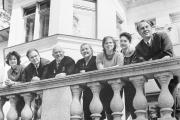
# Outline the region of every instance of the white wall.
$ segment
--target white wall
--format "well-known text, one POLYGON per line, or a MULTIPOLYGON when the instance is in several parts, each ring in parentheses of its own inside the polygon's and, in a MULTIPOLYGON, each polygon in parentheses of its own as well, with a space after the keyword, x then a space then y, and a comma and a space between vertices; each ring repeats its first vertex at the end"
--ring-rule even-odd
MULTIPOLYGON (((139 21, 143 19, 147 19, 156 18, 156 22, 157 26, 161 27, 171 23, 170 19, 169 14, 172 13, 180 11, 180 0, 158 0, 155 2, 143 5, 136 7, 131 8, 127 10, 127 18, 128 30, 132 33, 137 33, 135 27, 134 23, 139 21)), ((134 41, 134 44, 137 44, 138 42, 139 41, 134 41)))
POLYGON ((65 34, 72 35, 73 16, 73 0, 51 0, 50 10, 50 14, 49 29, 49 35, 60 34, 65 34))
POLYGON ((0 72, 0 82, 2 82, 5 76, 4 75, 5 71, 4 62, 4 55, 3 50, 6 46, 7 48, 7 41, 3 42, 0 42, 0 62, 1 60, 0 65, 0 69, 1 67, 0 72))
POLYGON ((100 39, 101 39, 106 36, 110 36, 117 37, 116 26, 116 17, 117 13, 124 21, 126 21, 126 17, 124 8, 122 8, 124 7, 120 5, 122 4, 119 4, 117 0, 97 0, 97 38, 100 39))

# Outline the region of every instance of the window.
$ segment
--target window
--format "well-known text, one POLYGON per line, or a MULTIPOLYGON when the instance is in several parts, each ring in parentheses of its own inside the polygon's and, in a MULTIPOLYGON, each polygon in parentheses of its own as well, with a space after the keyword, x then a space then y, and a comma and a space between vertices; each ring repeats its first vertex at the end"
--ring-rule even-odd
POLYGON ((49 24, 49 15, 50 9, 49 11, 50 7, 50 4, 46 2, 45 3, 41 3, 40 6, 40 12, 39 10, 40 18, 40 38, 43 37, 44 37, 48 36, 49 24))
POLYGON ((42 38, 48 36, 49 25, 49 21, 50 5, 50 1, 48 0, 41 2, 35 4, 30 7, 24 9, 24 13, 25 29, 26 31, 25 36, 26 42, 32 41, 33 39, 42 38), (36 34, 37 32, 36 38, 35 37, 35 32, 36 34))
POLYGON ((26 41, 27 42, 33 40, 34 32, 35 17, 35 11, 36 7, 34 5, 33 7, 25 9, 24 12, 25 18, 24 16, 25 21, 25 25, 26 35, 26 39, 25 37, 26 41))

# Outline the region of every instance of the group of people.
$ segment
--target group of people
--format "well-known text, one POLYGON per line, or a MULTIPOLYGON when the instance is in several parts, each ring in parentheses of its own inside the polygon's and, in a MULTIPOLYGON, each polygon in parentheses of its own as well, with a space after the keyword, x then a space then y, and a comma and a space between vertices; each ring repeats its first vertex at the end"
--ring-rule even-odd
MULTIPOLYGON (((84 57, 76 62, 70 57, 64 55, 65 52, 60 45, 55 46, 52 51, 52 55, 54 59, 51 63, 48 59, 41 58, 39 52, 35 49, 29 49, 26 55, 31 63, 24 68, 20 63, 20 55, 15 51, 9 53, 6 58, 6 63, 11 66, 8 72, 8 78, 5 82, 6 86, 11 86, 16 84, 20 82, 25 82, 34 81, 51 78, 56 78, 72 74, 102 69, 109 67, 116 66, 121 66, 129 64, 158 59, 173 57, 173 47, 171 41, 166 33, 152 33, 151 23, 145 20, 141 20, 137 26, 137 30, 140 35, 143 38, 135 48, 131 47, 131 42, 132 38, 130 33, 124 32, 120 34, 120 43, 121 51, 120 53, 116 51, 116 41, 110 36, 105 37, 102 41, 102 45, 103 51, 96 56, 93 55, 93 50, 90 44, 86 43, 81 44, 80 49, 81 55, 84 57)), ((101 120, 107 117, 108 120, 113 120, 112 116, 112 112, 110 108, 110 102, 113 96, 113 91, 110 85, 106 82, 101 82, 102 88, 100 94, 100 98, 103 105, 103 110, 101 120)), ((136 117, 134 113, 133 103, 133 99, 135 94, 135 89, 131 82, 127 81, 124 86, 125 95, 126 117, 130 115, 134 118, 136 117)), ((89 106, 93 96, 90 88, 86 86, 82 86, 83 90, 83 100, 84 120, 92 120, 90 111, 89 106)), ((17 108, 18 112, 22 109, 21 105, 17 104, 17 108)), ((176 82, 175 80, 171 80, 170 84, 176 82)))

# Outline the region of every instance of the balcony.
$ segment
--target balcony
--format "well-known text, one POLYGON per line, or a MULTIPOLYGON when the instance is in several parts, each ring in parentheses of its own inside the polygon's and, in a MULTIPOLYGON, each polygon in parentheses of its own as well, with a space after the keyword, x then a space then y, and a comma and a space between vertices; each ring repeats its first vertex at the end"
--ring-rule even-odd
MULTIPOLYGON (((147 120, 147 99, 143 93, 143 89, 144 85, 149 79, 156 78, 159 82, 162 88, 159 96, 158 97, 158 104, 161 110, 161 116, 160 120, 175 120, 175 118, 171 117, 172 110, 171 107, 173 106, 174 102, 173 98, 168 89, 168 84, 173 75, 180 76, 180 59, 178 56, 177 58, 173 58, 162 60, 149 61, 135 64, 128 65, 120 67, 114 67, 90 72, 71 75, 57 79, 53 78, 40 81, 25 83, 20 84, 9 88, 0 88, 0 97, 1 95, 0 104, 0 120, 4 120, 4 117, 2 109, 5 101, 4 98, 6 97, 10 99, 10 108, 7 117, 10 120, 15 120, 17 116, 17 112, 15 109, 15 105, 17 100, 15 96, 17 94, 23 96, 25 101, 25 106, 21 113, 21 118, 24 120, 31 120, 33 116, 32 110, 30 106, 33 99, 33 93, 39 94, 42 98, 42 104, 38 112, 38 118, 42 120, 81 120, 83 112, 82 104, 79 98, 82 92, 80 85, 87 85, 92 90, 93 94, 93 98, 89 107, 91 111, 94 120, 99 120, 102 109, 102 104, 99 98, 99 93, 101 89, 100 81, 107 81, 112 87, 114 94, 110 106, 113 113, 114 120, 121 120, 122 112, 124 107, 123 102, 120 95, 120 91, 122 87, 122 81, 130 80, 133 84, 136 89, 136 94, 133 101, 133 105, 136 110, 135 112, 138 120, 147 120)), ((178 95, 180 99, 179 91, 177 95, 178 95)))

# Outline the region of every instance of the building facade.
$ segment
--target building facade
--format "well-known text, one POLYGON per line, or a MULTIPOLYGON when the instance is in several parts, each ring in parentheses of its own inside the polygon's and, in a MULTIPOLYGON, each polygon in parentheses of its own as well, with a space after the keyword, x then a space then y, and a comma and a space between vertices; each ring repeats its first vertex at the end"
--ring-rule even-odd
MULTIPOLYGON (((15 50, 22 55, 22 64, 28 64, 28 60, 25 55, 27 50, 31 48, 35 48, 39 50, 41 56, 51 60, 54 58, 51 56, 52 48, 57 44, 61 44, 65 50, 65 54, 72 57, 73 59, 78 60, 81 56, 79 50, 79 45, 85 42, 91 44, 94 50, 95 54, 102 50, 101 43, 102 38, 106 36, 112 36, 118 39, 119 34, 124 31, 127 31, 133 34, 133 44, 135 45, 139 42, 140 38, 136 30, 136 23, 143 19, 149 20, 153 22, 155 31, 163 31, 167 32, 170 36, 173 43, 176 56, 180 55, 179 51, 180 39, 180 1, 178 0, 134 0, 14 0, 11 15, 9 38, 6 44, 0 42, 0 45, 3 50, 4 56, 0 56, 3 60, 5 55, 10 51, 15 50)), ((6 64, 4 68, 9 68, 6 64)), ((1 68, 0 72, 3 71, 5 70, 1 68)), ((155 89, 156 85, 152 88, 155 89)), ((148 91, 152 92, 151 90, 148 91)))

